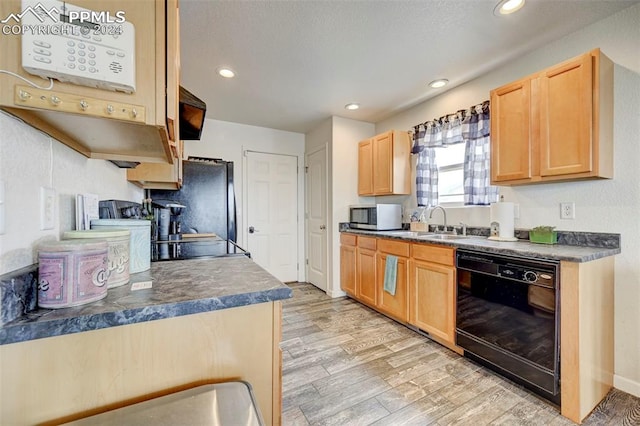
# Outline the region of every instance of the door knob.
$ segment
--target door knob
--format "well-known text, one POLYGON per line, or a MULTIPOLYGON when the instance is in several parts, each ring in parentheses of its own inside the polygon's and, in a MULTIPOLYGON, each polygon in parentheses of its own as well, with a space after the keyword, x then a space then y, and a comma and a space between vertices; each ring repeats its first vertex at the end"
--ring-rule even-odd
POLYGON ((320 230, 325 230, 326 228, 326 226, 324 225, 320 225, 320 230))
POLYGON ((249 233, 252 233, 257 232, 253 226, 250 226, 249 229, 249 233))

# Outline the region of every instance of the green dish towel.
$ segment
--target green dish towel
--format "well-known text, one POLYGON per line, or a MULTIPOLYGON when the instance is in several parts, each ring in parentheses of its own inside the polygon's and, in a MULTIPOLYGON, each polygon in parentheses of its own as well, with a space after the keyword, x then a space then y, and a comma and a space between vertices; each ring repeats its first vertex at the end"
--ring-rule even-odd
POLYGON ((396 289, 397 273, 397 264, 398 260, 396 256, 391 255, 387 255, 386 260, 383 289, 387 292, 393 296, 395 296, 396 289))

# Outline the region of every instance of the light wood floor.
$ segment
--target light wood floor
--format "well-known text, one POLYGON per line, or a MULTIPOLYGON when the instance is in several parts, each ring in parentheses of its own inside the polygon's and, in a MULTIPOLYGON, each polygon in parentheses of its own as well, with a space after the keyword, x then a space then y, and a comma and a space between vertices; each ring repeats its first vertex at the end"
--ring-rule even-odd
MULTIPOLYGON (((309 283, 292 283, 293 297, 283 303, 283 425, 451 425, 573 425, 569 420, 561 416, 556 408, 513 383, 464 358, 349 298, 332 299, 309 283)), ((640 399, 614 389, 585 421, 585 425, 640 425, 640 399)))

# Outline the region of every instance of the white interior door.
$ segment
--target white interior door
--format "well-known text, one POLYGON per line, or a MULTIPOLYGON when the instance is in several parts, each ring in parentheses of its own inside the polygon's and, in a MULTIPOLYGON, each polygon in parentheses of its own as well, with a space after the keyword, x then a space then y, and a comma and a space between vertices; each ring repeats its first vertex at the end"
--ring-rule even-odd
POLYGON ((323 148, 306 156, 306 205, 307 227, 307 280, 325 292, 327 288, 327 186, 326 179, 327 173, 326 148, 323 148))
POLYGON ((297 211, 298 207, 297 186, 298 175, 297 160, 295 156, 262 153, 247 151, 247 190, 246 223, 248 227, 247 246, 253 260, 281 281, 286 282, 297 281, 298 233, 297 211))

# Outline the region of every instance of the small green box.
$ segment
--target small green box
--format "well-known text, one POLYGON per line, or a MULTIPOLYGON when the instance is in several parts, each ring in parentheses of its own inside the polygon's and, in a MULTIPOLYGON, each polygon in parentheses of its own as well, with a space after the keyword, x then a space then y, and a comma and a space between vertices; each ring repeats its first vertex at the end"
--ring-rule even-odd
POLYGON ((544 244, 557 244, 557 231, 553 230, 553 227, 542 226, 534 228, 529 231, 529 238, 530 242, 544 244))

